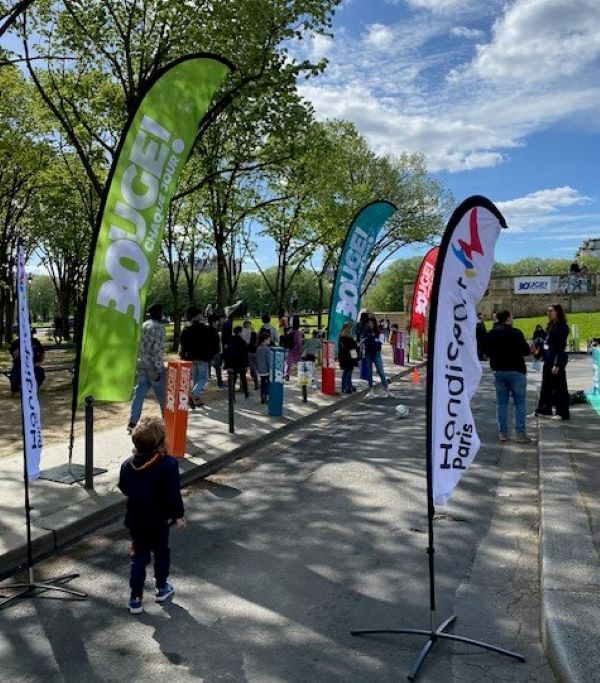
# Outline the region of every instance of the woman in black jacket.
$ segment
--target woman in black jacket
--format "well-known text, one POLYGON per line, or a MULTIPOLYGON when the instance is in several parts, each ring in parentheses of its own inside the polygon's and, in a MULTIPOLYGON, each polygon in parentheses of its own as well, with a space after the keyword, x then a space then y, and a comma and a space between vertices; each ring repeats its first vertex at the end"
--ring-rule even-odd
POLYGON ((338 360, 342 373, 342 393, 352 393, 357 390, 352 383, 352 374, 354 367, 358 366, 359 352, 359 348, 357 343, 352 334, 353 325, 351 321, 347 321, 343 326, 339 337, 338 354, 338 360))
POLYGON ((550 305, 547 311, 549 321, 543 347, 544 359, 542 381, 539 402, 535 414, 539 416, 552 416, 552 407, 556 407, 556 414, 551 418, 557 420, 566 420, 570 419, 569 410, 569 396, 566 377, 566 367, 568 360, 568 355, 566 351, 566 346, 569 333, 569 329, 564 311, 560 304, 550 305))

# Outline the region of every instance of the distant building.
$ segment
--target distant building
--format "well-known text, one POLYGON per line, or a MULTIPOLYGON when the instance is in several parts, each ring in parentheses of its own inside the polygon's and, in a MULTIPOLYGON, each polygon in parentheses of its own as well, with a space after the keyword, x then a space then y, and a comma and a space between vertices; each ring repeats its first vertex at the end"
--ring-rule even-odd
POLYGON ((593 238, 591 239, 587 239, 583 241, 581 246, 577 251, 576 256, 578 260, 587 256, 591 256, 600 259, 600 238, 593 238))

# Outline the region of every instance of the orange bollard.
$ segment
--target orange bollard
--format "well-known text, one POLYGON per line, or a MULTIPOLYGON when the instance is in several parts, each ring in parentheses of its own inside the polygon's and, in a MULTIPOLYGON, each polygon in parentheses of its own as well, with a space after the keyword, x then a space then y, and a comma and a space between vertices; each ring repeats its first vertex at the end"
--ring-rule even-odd
POLYGON ((415 366, 411 374, 411 379, 413 384, 419 384, 421 380, 421 376, 419 371, 417 367, 415 366))
POLYGON ((184 457, 187 434, 188 410, 188 399, 192 376, 192 362, 176 360, 168 362, 164 417, 169 454, 179 458, 184 457))

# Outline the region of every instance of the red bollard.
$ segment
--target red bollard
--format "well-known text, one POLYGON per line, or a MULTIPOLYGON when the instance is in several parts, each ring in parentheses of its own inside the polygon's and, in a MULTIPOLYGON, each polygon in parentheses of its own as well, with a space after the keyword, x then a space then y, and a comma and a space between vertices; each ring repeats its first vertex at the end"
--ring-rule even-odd
POLYGON ((167 379, 165 397, 164 417, 169 454, 176 457, 184 457, 187 435, 188 411, 188 401, 192 376, 192 363, 188 361, 169 361, 167 371, 167 379))
POLYGON ((335 396, 335 343, 331 341, 322 341, 322 384, 321 389, 323 394, 335 396))

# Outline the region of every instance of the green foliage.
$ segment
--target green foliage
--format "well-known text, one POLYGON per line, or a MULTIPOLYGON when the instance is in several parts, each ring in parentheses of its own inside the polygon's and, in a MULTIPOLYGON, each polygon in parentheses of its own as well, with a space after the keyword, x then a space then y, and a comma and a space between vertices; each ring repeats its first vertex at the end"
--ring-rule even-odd
POLYGON ((46 322, 51 321, 58 309, 58 304, 56 291, 51 278, 46 275, 35 275, 28 289, 30 314, 35 322, 46 322))
POLYGON ((559 259, 532 257, 528 257, 512 263, 504 264, 496 262, 491 275, 524 276, 540 274, 549 275, 559 275, 568 273, 571 261, 567 259, 559 259))
MULTIPOLYGON (((567 314, 567 320, 569 325, 577 324, 579 327, 579 337, 582 345, 586 344, 589 339, 596 337, 600 337, 600 312, 581 312, 575 313, 567 314)), ((514 326, 521 330, 527 339, 531 339, 534 329, 538 324, 545 328, 548 322, 548 317, 544 315, 535 317, 514 319, 514 326)))
POLYGON ((414 282, 417 276, 420 265, 422 261, 422 255, 406 259, 400 259, 392 263, 386 271, 379 277, 377 281, 367 292, 363 300, 363 305, 371 310, 386 311, 400 311, 405 310, 405 303, 410 304, 404 301, 404 284, 414 282))

